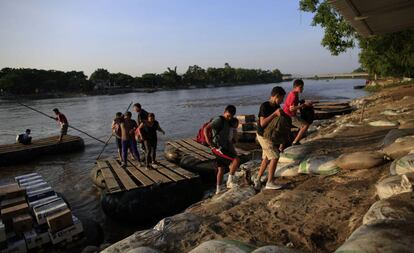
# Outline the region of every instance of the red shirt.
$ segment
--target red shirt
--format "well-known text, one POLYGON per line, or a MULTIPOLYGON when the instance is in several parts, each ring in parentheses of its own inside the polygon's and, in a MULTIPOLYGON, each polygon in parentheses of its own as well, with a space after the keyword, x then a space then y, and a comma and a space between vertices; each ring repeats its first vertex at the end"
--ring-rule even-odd
POLYGON ((60 113, 57 115, 57 119, 59 123, 60 122, 62 124, 68 124, 67 118, 66 118, 64 114, 60 113))
POLYGON ((290 106, 297 106, 299 102, 298 92, 290 91, 285 101, 283 109, 286 114, 291 117, 296 116, 296 111, 290 111, 290 106))

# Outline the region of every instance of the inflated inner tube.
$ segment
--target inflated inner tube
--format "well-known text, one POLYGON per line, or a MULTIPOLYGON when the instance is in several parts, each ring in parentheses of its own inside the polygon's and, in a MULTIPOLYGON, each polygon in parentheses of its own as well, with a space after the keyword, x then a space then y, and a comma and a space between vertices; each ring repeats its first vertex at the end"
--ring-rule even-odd
POLYGON ((92 181, 98 188, 105 189, 105 182, 102 174, 100 169, 97 166, 93 168, 90 173, 90 177, 92 181))
POLYGON ((199 177, 191 180, 185 181, 174 182, 166 184, 156 185, 134 189, 129 191, 120 192, 112 194, 107 194, 105 190, 101 196, 101 205, 103 210, 106 215, 116 220, 136 222, 147 222, 150 220, 156 220, 179 212, 202 198, 203 193, 201 180, 199 177))

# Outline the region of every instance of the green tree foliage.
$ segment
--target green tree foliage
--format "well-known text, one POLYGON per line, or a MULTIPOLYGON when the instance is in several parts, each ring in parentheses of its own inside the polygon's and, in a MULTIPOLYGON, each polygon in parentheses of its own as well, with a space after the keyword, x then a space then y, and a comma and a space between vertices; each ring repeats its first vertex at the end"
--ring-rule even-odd
POLYGON ((358 35, 349 23, 329 4, 327 0, 300 0, 299 5, 300 10, 308 12, 314 13, 312 24, 315 26, 320 25, 324 30, 324 35, 321 44, 328 49, 334 56, 344 52, 358 44, 361 49, 360 56, 360 62, 363 68, 372 74, 377 74, 383 76, 406 76, 413 77, 414 73, 413 69, 414 67, 414 30, 410 30, 384 35, 379 35, 368 38, 364 38, 358 35))
POLYGON ((282 73, 277 69, 272 71, 256 69, 233 68, 227 63, 221 68, 209 68, 206 70, 197 65, 189 66, 186 72, 182 75, 177 73, 177 67, 169 68, 161 74, 151 73, 144 74, 140 77, 135 77, 122 73, 111 73, 107 70, 101 68, 94 71, 88 80, 86 75, 82 72, 73 71, 65 72, 52 70, 18 69, 5 68, 0 71, 0 91, 4 94, 30 94, 52 92, 89 92, 95 89, 122 88, 185 88, 194 85, 202 87, 208 84, 221 85, 251 84, 258 83, 269 83, 282 81, 282 73))
POLYGON ((83 72, 75 71, 66 72, 53 70, 19 69, 4 68, 0 72, 0 88, 3 93, 16 94, 30 94, 61 91, 66 92, 87 91, 91 90, 93 86, 91 84, 87 79, 83 72))

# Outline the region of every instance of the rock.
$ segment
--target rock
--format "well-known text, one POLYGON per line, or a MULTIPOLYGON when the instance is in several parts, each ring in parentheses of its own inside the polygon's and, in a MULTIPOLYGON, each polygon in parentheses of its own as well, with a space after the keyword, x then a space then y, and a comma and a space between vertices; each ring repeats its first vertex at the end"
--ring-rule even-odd
POLYGON ((380 199, 384 199, 387 198, 403 193, 407 192, 411 192, 413 191, 412 182, 414 182, 414 174, 412 173, 408 173, 410 174, 398 175, 389 177, 384 179, 376 184, 377 195, 378 195, 380 199))
POLYGON ((398 126, 399 124, 399 123, 395 121, 379 120, 377 121, 369 122, 369 125, 379 127, 391 127, 398 126))
POLYGON ((403 120, 399 121, 400 123, 399 129, 414 129, 414 120, 403 120))
POLYGON ((363 217, 363 224, 366 225, 384 221, 385 220, 414 221, 414 195, 413 191, 408 193, 404 193, 385 199, 380 200, 374 203, 363 217))
POLYGON ((414 150, 414 135, 410 135, 410 136, 401 137, 397 139, 391 144, 385 147, 384 147, 382 151, 388 156, 394 159, 397 159, 408 154, 410 151, 414 150))
POLYGON ((255 249, 254 247, 245 243, 233 240, 209 240, 211 241, 204 242, 192 250, 187 253, 191 253, 224 253, 246 253, 250 252, 255 249))
POLYGON ((336 165, 342 169, 347 169, 351 170, 360 169, 367 169, 375 167, 381 165, 385 163, 384 156, 383 154, 375 151, 361 151, 359 152, 349 153, 341 155, 341 156, 336 159, 336 165))
POLYGON ((380 113, 383 115, 392 116, 394 116, 398 115, 398 112, 394 110, 386 110, 380 113))
POLYGON ((317 157, 312 157, 305 160, 301 162, 299 168, 299 172, 303 174, 311 174, 328 175, 332 175, 337 173, 341 170, 340 169, 336 164, 334 160, 335 160, 335 158, 328 156, 315 156, 317 157))

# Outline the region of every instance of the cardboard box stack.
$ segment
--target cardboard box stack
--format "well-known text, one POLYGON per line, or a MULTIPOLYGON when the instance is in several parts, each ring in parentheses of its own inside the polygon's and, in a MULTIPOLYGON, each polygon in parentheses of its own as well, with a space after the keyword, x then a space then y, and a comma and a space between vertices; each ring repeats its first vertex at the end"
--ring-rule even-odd
POLYGON ((72 215, 71 211, 63 199, 56 194, 52 188, 41 176, 35 173, 15 177, 15 183, 0 186, 0 209, 1 213, 0 226, 0 253, 9 252, 23 253, 30 250, 44 246, 46 244, 56 244, 65 241, 71 241, 81 235, 83 231, 82 223, 76 217, 72 215))
POLYGON ((238 115, 237 118, 239 121, 239 123, 237 135, 237 140, 240 142, 255 142, 256 136, 257 124, 255 115, 238 115))

